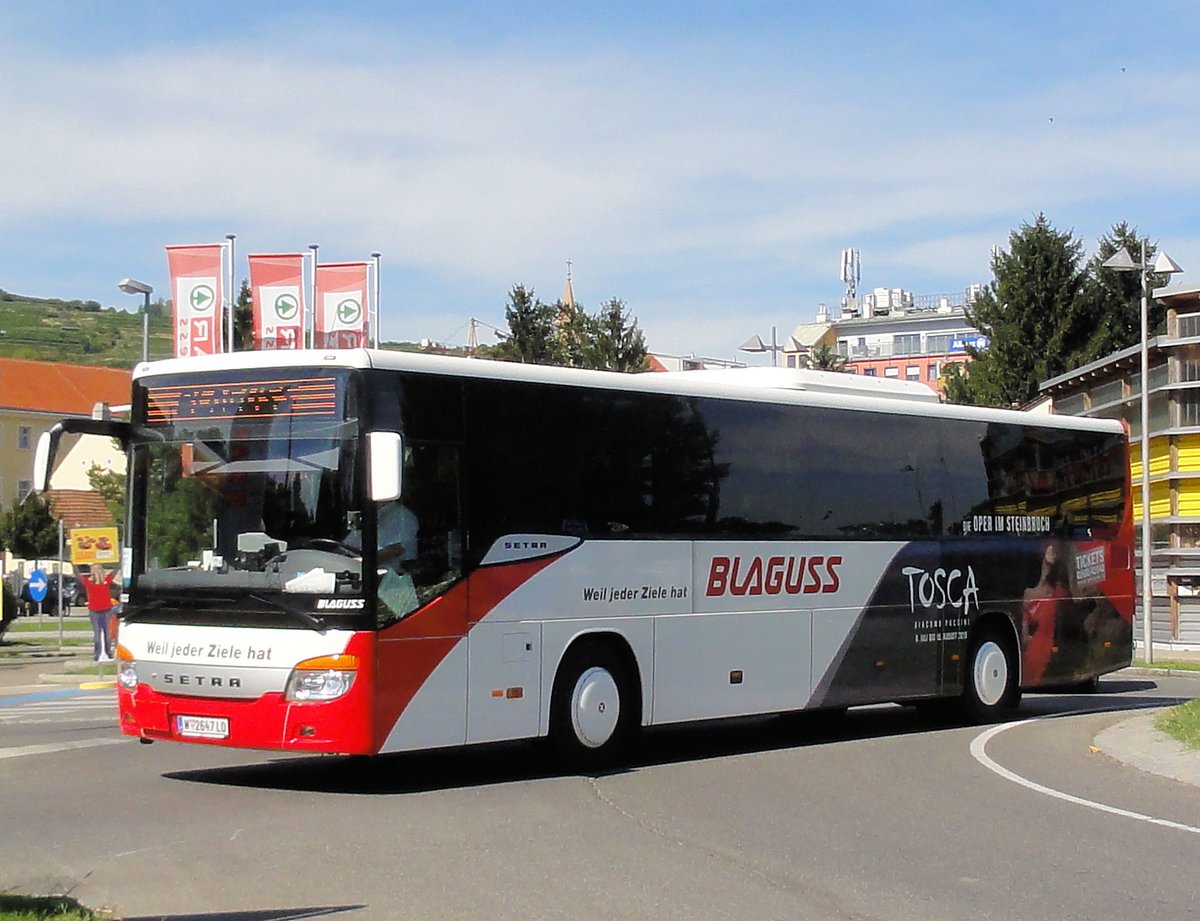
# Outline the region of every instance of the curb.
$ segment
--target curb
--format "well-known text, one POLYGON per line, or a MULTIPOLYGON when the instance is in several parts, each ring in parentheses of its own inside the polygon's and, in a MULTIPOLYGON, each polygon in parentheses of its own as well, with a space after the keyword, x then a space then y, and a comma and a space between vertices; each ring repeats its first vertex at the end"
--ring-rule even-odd
POLYGON ((1094 746, 1114 760, 1142 771, 1194 786, 1200 786, 1200 751, 1194 750, 1169 737, 1154 727, 1154 721, 1164 708, 1160 708, 1151 713, 1142 714, 1120 721, 1099 732, 1093 739, 1094 746))
POLYGON ((1162 676, 1200 679, 1200 670, 1188 669, 1164 668, 1137 666, 1131 666, 1109 674, 1109 677, 1116 675, 1133 675, 1145 677, 1157 677, 1162 676))

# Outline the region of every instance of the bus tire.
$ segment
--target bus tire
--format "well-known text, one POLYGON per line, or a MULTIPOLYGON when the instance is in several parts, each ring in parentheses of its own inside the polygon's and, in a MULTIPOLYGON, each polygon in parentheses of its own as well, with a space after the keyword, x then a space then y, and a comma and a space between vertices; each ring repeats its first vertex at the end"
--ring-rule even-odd
POLYGON ((551 700, 550 725, 551 742, 563 764, 571 769, 596 770, 611 766, 628 745, 638 724, 637 696, 624 658, 615 651, 610 643, 585 639, 569 650, 558 669, 551 700))
POLYGON ((968 719, 974 722, 988 722, 998 720, 1004 711, 1016 708, 1020 701, 1019 666, 1014 643, 993 629, 980 634, 972 644, 962 699, 963 710, 968 719))

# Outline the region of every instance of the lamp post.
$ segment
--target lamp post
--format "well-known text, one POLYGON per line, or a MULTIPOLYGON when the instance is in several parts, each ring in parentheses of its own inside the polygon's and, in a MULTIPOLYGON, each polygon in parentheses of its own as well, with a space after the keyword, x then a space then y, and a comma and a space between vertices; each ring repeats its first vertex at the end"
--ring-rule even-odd
POLYGON ((122 292, 129 294, 144 294, 143 321, 143 337, 142 362, 148 361, 148 314, 150 302, 150 296, 153 292, 153 286, 130 278, 124 278, 118 286, 122 292))
POLYGON ((756 334, 749 339, 739 347, 739 350, 748 352, 757 353, 771 352, 772 358, 772 367, 777 367, 777 354, 783 348, 777 341, 776 334, 776 327, 772 325, 771 332, 771 341, 770 345, 765 344, 761 337, 756 334))
POLYGON ((1166 253, 1160 251, 1152 264, 1147 262, 1146 241, 1143 237, 1140 249, 1140 261, 1135 261, 1124 246, 1101 266, 1118 271, 1140 271, 1141 300, 1140 305, 1140 425, 1142 540, 1142 590, 1143 642, 1145 659, 1148 664, 1153 662, 1152 629, 1152 531, 1151 527, 1149 410, 1148 289, 1150 273, 1169 275, 1183 271, 1166 253))

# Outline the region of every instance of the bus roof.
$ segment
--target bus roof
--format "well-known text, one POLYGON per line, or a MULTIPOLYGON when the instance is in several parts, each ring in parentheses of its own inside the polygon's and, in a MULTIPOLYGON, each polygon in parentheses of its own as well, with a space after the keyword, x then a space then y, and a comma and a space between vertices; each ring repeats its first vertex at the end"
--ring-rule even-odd
POLYGON ((1016 410, 942 404, 935 393, 921 383, 832 372, 758 367, 666 372, 622 373, 378 349, 246 351, 139 363, 134 369, 134 381, 163 374, 212 373, 231 370, 309 368, 379 369, 592 388, 846 408, 854 410, 1101 431, 1121 431, 1121 421, 1052 414, 1036 415, 1016 410))

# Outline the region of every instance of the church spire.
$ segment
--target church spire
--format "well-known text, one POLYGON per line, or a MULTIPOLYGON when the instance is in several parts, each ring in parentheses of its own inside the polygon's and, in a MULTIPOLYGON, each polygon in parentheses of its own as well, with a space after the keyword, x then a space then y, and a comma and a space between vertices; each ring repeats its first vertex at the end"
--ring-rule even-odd
POLYGON ((562 303, 566 306, 573 309, 576 305, 572 285, 572 261, 568 258, 566 262, 567 269, 565 286, 562 298, 562 303))

